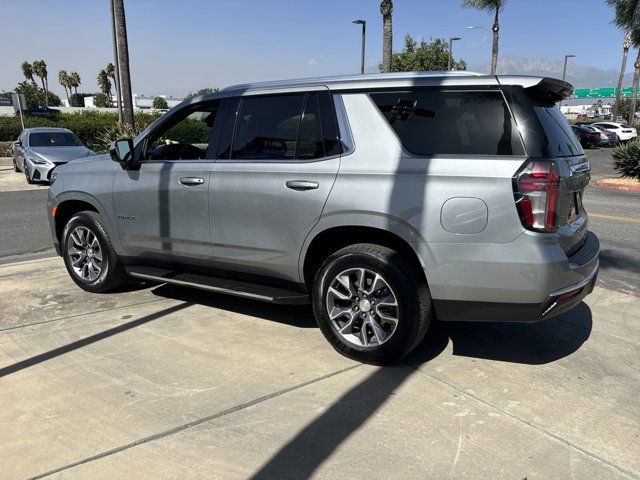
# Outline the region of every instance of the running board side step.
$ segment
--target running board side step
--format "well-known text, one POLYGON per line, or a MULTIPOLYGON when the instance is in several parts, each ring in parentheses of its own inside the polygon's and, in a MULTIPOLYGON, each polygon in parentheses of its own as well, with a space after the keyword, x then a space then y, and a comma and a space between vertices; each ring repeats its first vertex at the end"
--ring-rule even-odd
POLYGON ((278 304, 302 305, 310 303, 309 296, 304 293, 272 286, 249 283, 225 278, 208 276, 190 273, 180 273, 160 268, 132 266, 133 267, 125 267, 126 272, 132 277, 204 290, 212 292, 231 295, 278 304))

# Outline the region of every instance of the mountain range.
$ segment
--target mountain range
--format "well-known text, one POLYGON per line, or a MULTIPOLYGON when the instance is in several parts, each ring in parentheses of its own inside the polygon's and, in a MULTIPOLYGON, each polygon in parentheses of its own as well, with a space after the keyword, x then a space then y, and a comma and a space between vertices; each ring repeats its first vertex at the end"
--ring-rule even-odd
MULTIPOLYGON (((544 58, 528 58, 512 56, 499 57, 497 74, 518 74, 562 78, 562 72, 564 64, 563 60, 544 58)), ((617 86, 619 72, 613 69, 605 70, 589 66, 581 66, 569 63, 567 67, 566 80, 576 88, 596 88, 617 86)), ((633 58, 627 62, 627 73, 624 78, 623 87, 631 86, 633 74, 633 58)), ((485 73, 490 71, 490 64, 483 64, 474 67, 469 70, 485 73)))

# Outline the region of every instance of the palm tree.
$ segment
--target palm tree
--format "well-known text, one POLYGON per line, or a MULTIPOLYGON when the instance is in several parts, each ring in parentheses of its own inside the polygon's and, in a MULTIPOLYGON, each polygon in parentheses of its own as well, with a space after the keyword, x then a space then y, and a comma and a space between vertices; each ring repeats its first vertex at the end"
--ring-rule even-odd
POLYGON ((26 61, 24 61, 21 66, 22 72, 26 79, 29 80, 35 85, 34 74, 32 66, 33 65, 26 61))
POLYGON ((112 0, 113 3, 116 38, 120 75, 121 91, 123 107, 123 117, 124 123, 134 128, 133 104, 128 47, 128 42, 124 4, 124 0, 112 0))
POLYGON ((492 52, 491 71, 491 75, 495 75, 497 68, 499 37, 499 14, 503 9, 507 0, 463 0, 462 6, 466 8, 473 8, 490 12, 494 14, 494 22, 492 27, 493 37, 492 52))
POLYGON ((108 63, 106 67, 105 66, 105 71, 108 77, 111 77, 115 83, 115 67, 113 63, 108 63))
POLYGON ((97 80, 98 85, 103 93, 108 96, 110 101, 112 100, 111 91, 111 85, 110 78, 105 68, 98 73, 97 80))
POLYGON ((71 72, 70 76, 70 83, 73 88, 76 95, 78 94, 77 89, 80 85, 81 83, 81 79, 78 73, 76 72, 71 72))
MULTIPOLYGON (((640 6, 640 0, 605 0, 614 10, 614 18, 612 23, 625 30, 625 36, 622 44, 623 50, 623 54, 619 78, 616 93, 616 101, 614 105, 613 116, 614 120, 617 120, 621 98, 621 93, 623 80, 625 73, 628 54, 629 49, 632 43, 632 36, 634 27, 640 6)), ((634 77, 637 75, 634 71, 634 77)), ((635 96, 632 102, 634 104, 635 96)))
POLYGON ((380 7, 380 12, 383 18, 383 49, 382 72, 391 72, 392 46, 392 20, 393 4, 392 0, 382 0, 380 7))
POLYGON ((67 100, 70 107, 70 99, 69 76, 65 70, 60 70, 58 76, 58 81, 61 86, 63 86, 67 100))
POLYGON ((33 73, 41 79, 42 87, 44 92, 45 98, 45 106, 48 106, 48 82, 47 75, 48 77, 47 67, 46 63, 42 60, 35 60, 32 65, 33 73))

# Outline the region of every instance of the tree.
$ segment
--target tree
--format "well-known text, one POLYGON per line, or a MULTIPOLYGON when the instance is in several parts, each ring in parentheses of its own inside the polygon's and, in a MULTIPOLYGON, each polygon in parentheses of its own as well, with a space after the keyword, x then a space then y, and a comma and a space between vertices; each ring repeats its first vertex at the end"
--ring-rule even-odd
POLYGON ((111 83, 109 77, 106 70, 102 70, 98 73, 97 80, 98 85, 100 88, 101 92, 109 96, 107 97, 112 98, 111 91, 111 83))
MULTIPOLYGON (((14 90, 16 93, 23 94, 28 107, 31 108, 45 105, 45 94, 43 89, 36 84, 29 81, 23 81, 18 84, 14 90)), ((59 97, 50 91, 48 95, 49 106, 59 106, 61 103, 59 97)))
POLYGON ((495 75, 497 68, 499 37, 499 15, 505 5, 507 0, 463 0, 462 5, 466 8, 475 8, 479 10, 487 11, 494 14, 494 22, 492 28, 493 36, 491 70, 491 75, 495 75))
POLYGON ((60 70, 58 76, 58 81, 61 86, 63 86, 69 105, 70 106, 71 106, 70 97, 70 88, 69 86, 70 80, 69 76, 65 70, 60 70))
MULTIPOLYGON (((415 71, 446 70, 448 65, 449 43, 444 39, 436 39, 429 42, 421 39, 419 44, 411 35, 406 35, 404 40, 405 44, 403 51, 392 54, 392 71, 396 72, 403 71, 415 71)), ((452 68, 455 70, 466 70, 467 66, 465 61, 452 59, 452 68)), ((381 63, 380 68, 382 72, 383 67, 381 63)))
POLYGON ((34 84, 35 84, 33 68, 32 69, 32 64, 26 61, 24 61, 21 66, 22 72, 26 79, 29 80, 34 84))
POLYGON ((77 72, 71 72, 70 77, 70 83, 71 85, 74 89, 75 94, 77 94, 77 89, 81 84, 81 78, 77 72))
POLYGON ((111 107, 111 102, 107 95, 103 93, 98 93, 94 95, 93 99, 93 103, 95 107, 106 108, 111 107))
POLYGON ((152 105, 154 109, 168 109, 168 105, 167 102, 164 98, 160 96, 156 96, 153 101, 152 105))
POLYGON ((42 86, 44 93, 44 105, 48 107, 48 75, 47 66, 44 60, 37 60, 32 63, 33 73, 41 79, 42 86))
POLYGON ((120 76, 121 90, 123 109, 123 119, 124 123, 134 127, 133 103, 129 59, 127 31, 124 4, 124 0, 112 0, 113 4, 116 38, 120 76))
POLYGON ((631 110, 631 98, 619 98, 614 102, 612 110, 616 111, 621 118, 629 118, 629 114, 631 110))
POLYGON ((206 94, 219 92, 219 87, 215 87, 211 88, 208 87, 203 89, 198 90, 195 92, 189 92, 185 95, 184 99, 187 99, 206 94))
POLYGON ((382 72, 392 72, 392 20, 393 4, 392 0, 382 0, 380 7, 380 12, 383 18, 383 47, 382 72))
POLYGON ((620 104, 623 79, 625 74, 628 52, 632 42, 632 32, 640 5, 640 0, 605 0, 614 10, 614 18, 612 23, 625 31, 624 39, 622 44, 623 52, 622 60, 616 93, 616 102, 614 103, 613 114, 614 122, 621 113, 616 107, 620 104))

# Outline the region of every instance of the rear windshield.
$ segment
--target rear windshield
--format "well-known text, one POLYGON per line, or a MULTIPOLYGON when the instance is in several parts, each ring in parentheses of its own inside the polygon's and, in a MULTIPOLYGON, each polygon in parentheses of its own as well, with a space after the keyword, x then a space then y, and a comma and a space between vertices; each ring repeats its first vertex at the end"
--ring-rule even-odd
POLYGON ((426 156, 442 154, 459 155, 523 155, 524 151, 518 131, 501 92, 453 91, 437 91, 422 91, 371 93, 370 96, 399 138, 404 148, 413 154, 426 156))
POLYGON ((67 132, 39 132, 29 134, 29 143, 30 147, 54 147, 59 146, 61 147, 78 146, 82 145, 78 138, 73 133, 67 132))
MULTIPOLYGON (((556 157, 582 155, 584 152, 578 140, 560 110, 554 106, 534 106, 533 108, 545 132, 548 142, 547 148, 549 156, 556 157)), ((591 130, 589 126, 585 130, 591 130)))

